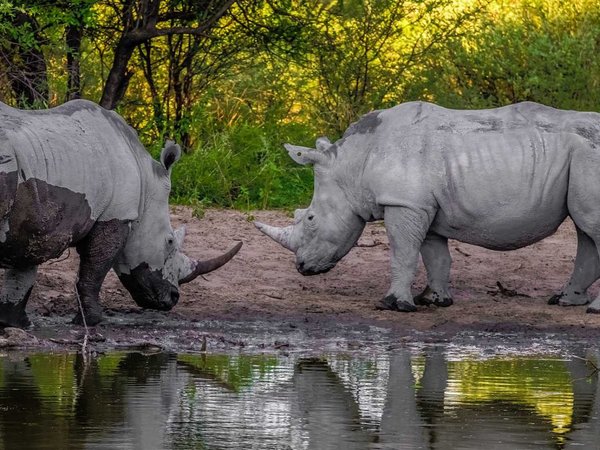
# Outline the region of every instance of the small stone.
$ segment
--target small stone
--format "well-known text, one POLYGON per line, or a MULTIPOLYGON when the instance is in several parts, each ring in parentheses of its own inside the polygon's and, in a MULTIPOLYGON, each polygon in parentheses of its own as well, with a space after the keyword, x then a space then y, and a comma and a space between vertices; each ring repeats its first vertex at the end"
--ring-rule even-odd
POLYGON ((4 335, 0 337, 0 347, 20 347, 37 345, 39 341, 36 337, 19 328, 8 327, 4 329, 4 335))

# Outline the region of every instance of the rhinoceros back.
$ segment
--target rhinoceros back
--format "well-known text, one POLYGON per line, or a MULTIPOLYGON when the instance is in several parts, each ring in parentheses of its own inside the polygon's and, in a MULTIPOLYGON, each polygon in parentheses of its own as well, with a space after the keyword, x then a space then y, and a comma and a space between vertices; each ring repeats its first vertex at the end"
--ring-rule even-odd
POLYGON ((150 159, 131 128, 118 116, 90 102, 78 100, 52 109, 41 111, 23 111, 0 105, 0 239, 0 265, 6 267, 40 263, 61 254, 65 248, 77 242, 86 235, 95 222, 117 219, 123 221, 135 220, 139 214, 143 185, 139 163, 143 158, 150 159))
POLYGON ((361 171, 364 189, 378 206, 406 206, 437 211, 431 229, 440 235, 498 250, 520 248, 553 233, 568 214, 567 197, 571 174, 570 167, 573 155, 593 155, 600 150, 600 114, 559 110, 534 103, 527 102, 495 109, 474 111, 446 109, 432 104, 416 102, 373 113, 359 121, 345 137, 337 156, 348 154, 362 156, 348 159, 360 161, 354 167, 361 171))
POLYGON ((35 111, 19 111, 3 105, 0 109, 1 146, 4 152, 14 155, 18 169, 19 184, 31 179, 40 180, 50 185, 84 195, 90 209, 92 220, 132 220, 137 218, 141 191, 140 173, 138 161, 145 153, 135 133, 119 116, 88 101, 77 100, 49 110, 35 111))

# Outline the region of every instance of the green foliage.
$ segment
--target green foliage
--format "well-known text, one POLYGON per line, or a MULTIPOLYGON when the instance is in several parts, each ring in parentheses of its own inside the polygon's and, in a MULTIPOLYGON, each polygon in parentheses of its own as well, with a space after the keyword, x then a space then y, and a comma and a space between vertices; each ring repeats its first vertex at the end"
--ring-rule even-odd
POLYGON ((596 111, 600 109, 600 62, 597 56, 600 49, 600 3, 586 0, 566 3, 553 1, 519 3, 498 1, 490 12, 480 18, 480 22, 467 36, 450 41, 437 61, 433 61, 420 82, 411 87, 415 98, 424 90, 435 100, 447 106, 456 107, 493 107, 526 100, 535 101, 559 108, 596 111))
MULTIPOLYGON (((245 209, 262 208, 291 208, 309 203, 312 191, 312 170, 295 165, 281 148, 284 142, 313 146, 316 138, 325 134, 334 140, 363 113, 412 100, 425 100, 456 108, 483 108, 530 100, 561 108, 600 111, 600 3, 595 0, 413 0, 399 2, 392 0, 263 0, 235 2, 206 32, 160 35, 137 46, 126 66, 126 93, 116 109, 139 133, 142 140, 155 156, 167 138, 178 140, 186 153, 173 172, 172 201, 191 205, 197 218, 211 205, 245 209)), ((12 105, 30 108, 53 106, 68 99, 72 80, 65 66, 68 54, 78 57, 82 96, 97 101, 101 98, 120 38, 150 17, 143 1, 117 2, 101 0, 0 0, 0 56, 6 64, 0 67, 0 99, 12 105), (80 50, 73 52, 65 41, 66 30, 80 25, 84 32, 80 50)), ((156 0, 158 27, 163 33, 170 26, 192 29, 216 12, 220 0, 205 2, 156 0)))
MULTIPOLYGON (((211 354, 204 355, 177 355, 178 362, 184 364, 198 374, 205 378, 213 379, 233 391, 239 392, 244 388, 251 386, 255 382, 264 378, 276 368, 278 362, 276 357, 264 355, 243 355, 235 356, 211 354)), ((189 392, 191 397, 195 397, 195 392, 189 392)))
POLYGON ((174 202, 193 205, 196 210, 202 205, 214 204, 247 210, 255 208, 281 208, 310 202, 312 191, 312 170, 294 164, 283 149, 282 143, 289 141, 301 142, 311 135, 310 131, 302 127, 291 124, 287 126, 270 129, 248 124, 237 124, 227 129, 213 134, 210 139, 193 152, 183 156, 181 162, 174 168, 172 178, 172 198, 174 202))

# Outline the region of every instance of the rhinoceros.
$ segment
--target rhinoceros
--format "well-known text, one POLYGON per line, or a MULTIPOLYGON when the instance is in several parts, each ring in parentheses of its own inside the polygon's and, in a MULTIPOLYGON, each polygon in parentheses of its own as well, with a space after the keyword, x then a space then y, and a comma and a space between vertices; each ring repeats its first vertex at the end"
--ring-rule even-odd
MULTIPOLYGON (((495 109, 475 110, 454 110, 423 102, 411 102, 366 114, 348 128, 342 138, 333 144, 327 138, 318 138, 315 149, 285 144, 288 153, 297 163, 314 165, 314 194, 310 207, 296 211, 294 224, 283 228, 256 223, 257 228, 296 254, 296 269, 304 276, 327 272, 354 246, 367 222, 384 219, 391 249, 391 285, 385 296, 376 302, 376 308, 410 312, 420 303, 449 307, 453 302, 449 287, 450 258, 448 238, 495 250, 510 250, 527 246, 552 234, 568 216, 577 228, 578 243, 574 271, 562 291, 549 300, 549 304, 580 305, 590 303, 586 290, 600 275, 600 113, 559 110, 529 101, 495 109), (427 288, 414 298, 411 292, 411 285, 420 253, 427 272, 427 288)), ((589 313, 600 313, 600 295, 586 308, 589 313)))
POLYGON ((75 316, 75 323, 97 324, 102 318, 102 309, 98 301, 99 291, 106 275, 112 267, 138 306, 169 311, 179 299, 178 286, 225 264, 238 252, 241 242, 223 255, 203 261, 191 259, 181 252, 185 229, 171 229, 168 205, 171 169, 181 154, 180 146, 168 140, 161 153, 159 162, 154 160, 141 144, 135 131, 117 114, 86 100, 75 100, 54 108, 38 111, 22 111, 0 103, 0 267, 4 268, 4 282, 0 296, 0 325, 23 327, 30 323, 25 310, 39 264, 58 257, 69 247, 75 247, 81 258, 76 288, 84 312, 75 316))

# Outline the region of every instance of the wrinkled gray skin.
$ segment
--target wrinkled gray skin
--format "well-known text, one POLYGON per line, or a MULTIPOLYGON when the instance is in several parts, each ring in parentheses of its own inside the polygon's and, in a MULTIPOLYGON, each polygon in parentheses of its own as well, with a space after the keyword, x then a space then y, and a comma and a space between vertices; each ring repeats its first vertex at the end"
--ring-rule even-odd
MULTIPOLYGON (((366 222, 384 219, 391 246, 392 283, 387 295, 375 306, 384 309, 413 312, 417 303, 447 306, 453 303, 449 289, 450 256, 447 242, 449 238, 495 250, 512 250, 532 244, 554 233, 568 215, 577 227, 578 247, 573 274, 561 292, 550 299, 549 304, 582 305, 589 303, 586 290, 600 275, 600 114, 559 110, 529 102, 488 110, 452 110, 421 102, 411 102, 386 110, 371 112, 349 127, 342 139, 332 144, 325 138, 320 138, 315 149, 286 145, 291 157, 300 164, 313 164, 315 173, 314 197, 308 209, 296 211, 294 226, 279 228, 257 223, 259 229, 295 253, 297 269, 304 275, 322 273, 332 268, 356 243, 366 222), (420 252, 427 270, 428 288, 414 299, 410 289, 420 252)), ((600 313, 600 296, 588 306, 587 312, 600 313)))
MULTIPOLYGON (((55 108, 41 111, 20 111, 0 103, 0 267, 5 268, 5 279, 0 296, 0 326, 26 326, 30 323, 24 310, 35 279, 38 264, 61 255, 69 247, 76 247, 81 259, 76 290, 83 306, 86 323, 94 325, 103 318, 98 299, 99 290, 106 274, 112 266, 138 305, 148 308, 170 310, 179 299, 178 286, 222 265, 237 253, 241 243, 224 255, 207 261, 191 260, 180 251, 185 233, 184 229, 172 230, 169 218, 168 201, 171 169, 182 153, 178 145, 168 141, 160 156, 160 162, 154 161, 141 144, 135 132, 115 113, 83 100, 75 100, 55 108)), ((81 324, 84 318, 78 315, 74 321, 81 324)))

